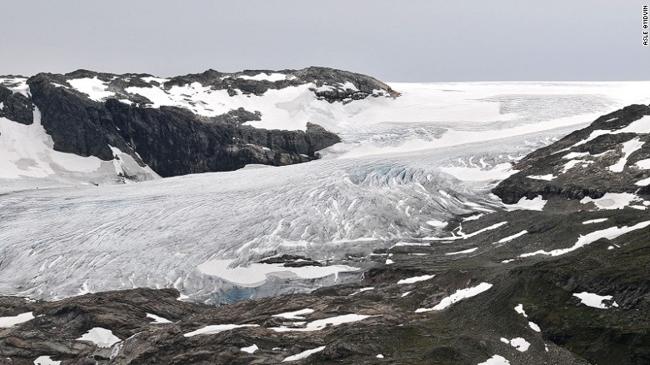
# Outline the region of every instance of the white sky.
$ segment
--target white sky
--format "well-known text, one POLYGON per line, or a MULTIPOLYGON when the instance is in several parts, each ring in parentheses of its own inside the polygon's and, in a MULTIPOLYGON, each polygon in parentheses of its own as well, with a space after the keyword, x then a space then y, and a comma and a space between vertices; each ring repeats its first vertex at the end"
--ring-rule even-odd
POLYGON ((311 65, 331 66, 369 74, 388 81, 546 80, 650 80, 650 47, 641 47, 641 0, 501 0, 483 1, 461 0, 333 0, 321 1, 299 0, 185 0, 116 0, 106 1, 70 0, 21 0, 2 3, 2 35, 0 39, 0 74, 32 74, 43 71, 66 72, 81 68, 112 72, 145 72, 163 76, 199 72, 209 68, 221 70, 302 68, 311 65))

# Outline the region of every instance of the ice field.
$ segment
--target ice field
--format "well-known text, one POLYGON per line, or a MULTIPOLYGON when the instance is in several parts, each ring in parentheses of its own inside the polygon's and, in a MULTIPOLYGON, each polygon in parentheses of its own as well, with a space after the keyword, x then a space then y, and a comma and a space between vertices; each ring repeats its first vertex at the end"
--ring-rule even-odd
MULTIPOLYGON (((280 167, 252 166, 233 172, 199 174, 120 185, 88 186, 82 178, 50 179, 45 176, 5 176, 0 171, 0 294, 14 294, 42 298, 59 298, 82 293, 137 287, 175 287, 194 300, 211 301, 305 290, 353 277, 358 266, 345 258, 349 255, 363 256, 406 240, 435 236, 453 216, 499 208, 500 203, 489 194, 489 188, 512 172, 509 164, 529 152, 590 123, 599 116, 633 103, 650 103, 643 93, 650 85, 642 82, 596 83, 485 82, 475 83, 390 84, 403 95, 398 98, 370 98, 345 104, 330 104, 294 90, 265 99, 263 109, 274 109, 271 119, 251 123, 257 127, 292 128, 311 121, 339 134, 344 141, 321 152, 323 159, 303 164, 280 167), (271 264, 250 264, 265 257, 292 253, 321 261, 326 266, 290 269, 271 264)), ((20 127, 5 119, 0 121, 0 160, 10 156, 6 132, 20 127)), ((33 153, 35 159, 56 154, 44 148, 33 153)), ((55 163, 66 164, 58 154, 55 163)))

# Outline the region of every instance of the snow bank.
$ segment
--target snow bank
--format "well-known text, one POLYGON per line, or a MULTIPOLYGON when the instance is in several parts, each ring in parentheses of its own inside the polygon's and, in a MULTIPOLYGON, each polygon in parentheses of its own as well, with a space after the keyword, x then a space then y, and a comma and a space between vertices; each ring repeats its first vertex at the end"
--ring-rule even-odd
POLYGON ((191 337, 199 335, 216 334, 227 331, 239 328, 256 327, 260 327, 255 324, 241 324, 243 325, 235 324, 221 324, 219 325, 211 325, 203 327, 191 332, 186 333, 182 336, 187 337, 191 337))
POLYGON ((251 354, 255 353, 258 349, 259 350, 258 346, 255 344, 252 345, 247 347, 244 347, 240 348, 240 351, 245 352, 251 354))
POLYGON ((608 218, 600 218, 596 219, 588 220, 581 223, 584 225, 591 224, 595 224, 604 222, 608 220, 608 218))
POLYGON ((530 346, 530 343, 523 338, 521 337, 517 337, 509 340, 505 338, 500 338, 501 342, 508 344, 509 344, 517 350, 521 352, 526 352, 530 346))
POLYGON ((449 236, 445 237, 424 237, 423 240, 439 241, 456 240, 461 240, 470 238, 491 230, 494 230, 508 223, 505 220, 504 222, 500 222, 478 230, 469 234, 465 234, 461 231, 459 231, 458 235, 449 236))
POLYGON ((614 132, 614 134, 627 133, 634 133, 645 134, 650 133, 650 116, 644 115, 643 117, 629 124, 628 126, 614 132))
POLYGON ((545 175, 530 175, 526 177, 530 179, 537 180, 550 181, 556 178, 557 177, 552 174, 549 174, 545 175))
POLYGON ((635 181, 635 185, 640 186, 646 186, 650 185, 650 178, 646 178, 641 180, 640 180, 636 182, 635 181))
POLYGON ((278 327, 271 327, 270 329, 276 332, 308 332, 319 331, 329 326, 334 326, 361 321, 367 318, 374 317, 369 315, 351 314, 346 314, 312 321, 307 323, 304 327, 288 327, 284 326, 278 327))
POLYGON ((595 199, 590 198, 592 197, 586 197, 580 200, 582 204, 594 203, 599 210, 612 210, 623 209, 631 204, 632 202, 641 200, 641 198, 634 194, 630 193, 606 193, 602 197, 595 199))
POLYGON ((579 159, 577 160, 570 160, 569 162, 565 163, 561 172, 565 173, 577 166, 580 165, 581 167, 585 167, 594 162, 589 160, 583 160, 579 159))
POLYGON ((522 197, 516 204, 510 204, 505 206, 509 211, 516 210, 525 210, 542 211, 547 202, 541 195, 539 195, 533 199, 527 199, 526 197, 522 197))
POLYGON ((376 288, 372 287, 366 287, 358 290, 351 294, 349 295, 352 296, 368 291, 374 290, 376 288))
POLYGON ((496 242, 497 244, 506 243, 516 239, 528 233, 527 229, 517 233, 510 236, 505 237, 501 239, 496 242))
POLYGON ((644 160, 640 160, 635 163, 636 167, 637 167, 640 169, 650 169, 650 159, 642 159, 644 160))
POLYGON ((429 280, 435 277, 435 275, 421 275, 423 276, 418 276, 405 279, 402 279, 397 282, 398 285, 408 284, 412 284, 418 282, 429 280))
POLYGON ((540 326, 535 323, 531 321, 529 321, 528 324, 529 328, 530 328, 534 331, 539 333, 541 330, 540 326))
POLYGON ((53 141, 41 124, 41 112, 36 108, 33 113, 34 122, 30 125, 25 125, 11 121, 5 118, 0 118, 0 168, 0 178, 11 179, 17 179, 23 177, 32 177, 39 178, 57 174, 57 169, 72 172, 90 173, 99 169, 102 161, 96 157, 82 157, 74 154, 61 152, 53 150, 53 141))
POLYGON ((566 159, 572 160, 575 159, 579 159, 583 157, 589 156, 591 154, 588 152, 572 152, 568 153, 561 158, 566 159))
POLYGON ((40 356, 34 360, 33 364, 36 365, 60 365, 62 361, 58 361, 52 360, 50 356, 40 356))
POLYGON ((593 308, 604 309, 608 309, 612 307, 618 307, 618 305, 614 300, 612 302, 613 296, 609 295, 602 296, 594 293, 584 292, 579 293, 574 293, 573 296, 579 298, 582 304, 593 308), (606 304, 605 301, 610 301, 612 304, 606 304))
POLYGON ((447 226, 448 224, 448 222, 446 222, 438 220, 430 220, 426 222, 429 225, 433 227, 439 228, 443 228, 447 226))
POLYGON ((513 308, 519 314, 526 318, 528 317, 528 316, 524 309, 523 304, 519 304, 513 308))
POLYGON ((308 315, 314 313, 314 310, 309 308, 304 308, 306 309, 303 309, 291 312, 287 312, 274 315, 272 316, 275 317, 287 319, 294 320, 303 320, 306 318, 303 316, 308 315))
POLYGON ((237 78, 247 80, 262 81, 266 81, 273 82, 285 80, 287 79, 287 75, 280 73, 267 73, 263 72, 252 76, 245 75, 241 75, 237 76, 237 78))
POLYGON ((584 235, 580 235, 576 243, 571 247, 563 249, 557 249, 549 251, 539 250, 534 252, 521 254, 520 257, 529 257, 538 255, 559 256, 577 250, 598 240, 604 238, 610 240, 614 239, 620 236, 635 230, 642 229, 650 226, 650 221, 645 221, 632 226, 612 227, 594 232, 584 235))
POLYGON ((114 335, 111 330, 100 327, 94 327, 77 339, 79 341, 85 341, 93 343, 95 346, 103 348, 110 348, 116 343, 120 342, 122 340, 114 335))
POLYGON ((282 362, 288 362, 301 360, 306 358, 316 353, 323 351, 325 348, 325 346, 321 346, 316 348, 304 351, 295 355, 289 356, 282 360, 282 362))
POLYGON ((458 255, 462 254, 471 253, 477 250, 479 248, 477 247, 473 248, 467 249, 466 250, 458 251, 453 252, 445 253, 446 256, 458 255))
POLYGON ((420 313, 433 311, 437 311, 445 309, 458 302, 464 299, 470 298, 482 293, 488 290, 493 286, 492 284, 483 282, 476 286, 458 290, 450 296, 443 298, 440 303, 435 306, 431 308, 420 308, 415 311, 416 313, 420 313))
POLYGON ((32 320, 34 317, 32 312, 25 312, 27 313, 22 313, 15 316, 10 316, 0 317, 0 328, 6 328, 10 327, 32 320))
POLYGON ((165 324, 172 323, 171 321, 167 319, 157 315, 150 313, 146 313, 146 317, 149 318, 153 319, 154 320, 150 323, 157 324, 165 324))
POLYGON ((622 172, 627 164, 628 159, 630 155, 638 150, 643 146, 645 142, 641 142, 638 137, 633 139, 622 144, 622 151, 623 155, 616 164, 609 166, 608 169, 613 172, 622 172))
POLYGON ((67 81, 72 87, 82 93, 87 94, 89 98, 95 101, 102 101, 107 98, 115 96, 115 92, 108 91, 108 83, 99 79, 100 78, 96 77, 91 78, 87 78, 73 79, 67 81))

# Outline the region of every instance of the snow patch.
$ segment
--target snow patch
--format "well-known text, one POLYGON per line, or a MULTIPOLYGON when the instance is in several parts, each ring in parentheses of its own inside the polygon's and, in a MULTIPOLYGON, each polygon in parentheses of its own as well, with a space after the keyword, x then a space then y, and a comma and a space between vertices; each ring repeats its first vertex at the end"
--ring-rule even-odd
POLYGON ((612 134, 628 133, 632 133, 645 134, 650 133, 650 116, 644 115, 643 117, 631 123, 626 127, 616 131, 612 134))
POLYGON ((146 313, 146 317, 152 319, 153 319, 152 324, 167 324, 172 323, 171 321, 167 319, 157 315, 150 313, 146 313))
POLYGON ((568 153, 561 158, 565 159, 569 159, 570 160, 577 159, 588 156, 591 154, 588 152, 571 152, 569 153, 568 153))
POLYGON ((525 210, 542 211, 547 202, 541 195, 539 195, 533 199, 529 199, 523 196, 518 202, 514 204, 506 205, 506 208, 511 211, 514 210, 525 210))
POLYGON ((115 92, 108 91, 108 83, 99 79, 96 75, 95 77, 91 78, 84 78, 67 80, 68 84, 78 91, 87 95, 91 100, 98 101, 102 101, 107 98, 115 96, 115 92))
POLYGON ((439 228, 443 228, 447 226, 448 224, 448 222, 446 222, 438 220, 430 220, 426 222, 429 225, 433 227, 439 228))
POLYGON ((445 253, 445 255, 450 256, 454 255, 458 255, 462 254, 471 253, 477 250, 479 248, 477 247, 473 248, 472 248, 460 251, 445 253))
POLYGON ((445 309, 458 302, 464 299, 470 298, 482 293, 490 289, 493 285, 489 283, 483 282, 476 286, 458 290, 450 296, 443 298, 440 303, 435 306, 431 308, 420 308, 415 311, 416 313, 420 313, 433 311, 437 311, 445 309))
POLYGON ((586 197, 580 200, 580 203, 583 204, 594 203, 598 209, 603 210, 612 210, 623 209, 631 204, 632 202, 641 200, 641 198, 634 194, 630 193, 606 193, 602 197, 595 199, 590 198, 592 197, 586 197))
POLYGON ((182 336, 187 337, 191 337, 199 335, 217 334, 223 332, 241 328, 260 327, 255 324, 241 324, 243 325, 235 324, 221 324, 219 325, 211 325, 203 327, 191 332, 186 333, 182 336))
POLYGON ((594 293, 584 292, 579 293, 574 293, 573 296, 579 298, 582 304, 593 308, 604 309, 608 309, 612 307, 618 307, 619 305, 614 301, 612 301, 613 296, 609 295, 602 296, 594 293), (612 302, 611 304, 604 303, 606 301, 612 302))
POLYGON ((585 160, 572 160, 564 164, 563 168, 561 172, 564 173, 568 172, 570 170, 579 164, 581 167, 585 167, 593 163, 593 161, 585 160))
POLYGON ((155 76, 150 76, 148 77, 143 77, 140 79, 147 83, 157 82, 158 83, 162 85, 163 84, 171 80, 167 78, 153 77, 155 76))
POLYGON ((252 76, 244 75, 240 75, 236 78, 247 80, 260 81, 266 81, 275 82, 285 80, 287 79, 287 75, 280 73, 270 73, 262 72, 252 76))
POLYGON ((466 234, 461 231, 460 230, 458 235, 449 236, 445 237, 424 237, 423 240, 441 241, 454 240, 461 240, 470 238, 491 230, 494 230, 508 223, 505 220, 504 222, 500 222, 468 234, 466 234))
POLYGON ((528 317, 528 316, 524 309, 523 304, 519 304, 513 308, 519 314, 526 318, 528 317))
POLYGON ((530 175, 526 177, 530 179, 537 180, 550 181, 556 178, 557 177, 552 174, 549 174, 545 175, 530 175))
POLYGON ((506 243, 516 239, 528 233, 527 229, 507 237, 505 237, 496 242, 496 244, 506 243))
POLYGON ((25 312, 14 316, 10 316, 0 317, 0 328, 8 328, 34 319, 33 312, 25 312))
POLYGON ((529 321, 528 324, 529 327, 534 331, 539 333, 541 330, 540 326, 535 323, 531 321, 529 321))
POLYGON ((429 280, 435 277, 435 275, 421 275, 423 276, 418 276, 405 279, 402 279, 397 282, 398 285, 408 284, 412 284, 418 282, 429 280))
POLYGON ((493 355, 493 356, 484 362, 482 362, 476 365, 510 365, 510 362, 505 358, 499 355, 493 355))
POLYGON ((623 155, 616 164, 609 166, 608 169, 613 172, 622 172, 626 166, 629 156, 638 150, 641 149, 645 142, 641 142, 638 137, 633 139, 622 144, 622 151, 623 155))
POLYGON ((351 314, 346 314, 312 321, 307 323, 304 327, 288 327, 284 326, 278 327, 274 327, 268 328, 276 332, 308 332, 319 331, 329 326, 334 326, 361 321, 367 318, 374 317, 369 315, 351 314))
POLYGON ((642 229, 650 226, 650 221, 645 221, 632 226, 612 227, 594 232, 584 235, 580 235, 576 243, 571 247, 563 249, 557 249, 549 251, 540 250, 530 253, 521 254, 520 257, 529 257, 538 255, 559 256, 577 250, 602 238, 610 240, 614 239, 620 236, 635 230, 642 229))
POLYGON ((52 360, 50 356, 40 356, 34 360, 33 364, 36 365, 60 365, 62 361, 58 361, 52 360))
POLYGON ((110 348, 115 344, 121 341, 121 339, 114 335, 111 330, 100 327, 94 327, 88 331, 80 337, 75 340, 80 341, 85 341, 93 343, 96 346, 102 348, 110 348))
POLYGON ((368 291, 374 290, 376 288, 372 287, 364 287, 366 288, 362 288, 351 294, 349 295, 352 296, 368 291))
POLYGON ((240 348, 240 351, 245 352, 251 354, 255 353, 258 349, 259 350, 258 346, 255 344, 252 345, 247 347, 244 347, 240 348))
POLYGON ((501 342, 508 344, 509 344, 517 350, 521 352, 526 352, 530 346, 530 343, 523 338, 521 337, 517 337, 509 340, 505 338, 500 338, 501 342))
POLYGON ((307 358, 308 357, 316 353, 323 351, 325 348, 325 346, 321 346, 316 348, 304 351, 295 355, 289 356, 282 360, 282 362, 287 362, 296 361, 307 358))
POLYGON ((272 316, 275 317, 287 319, 294 320, 303 320, 306 318, 303 316, 308 315, 314 313, 314 310, 309 308, 304 308, 306 309, 303 309, 291 312, 286 312, 274 315, 272 316))
POLYGON ((650 185, 650 176, 649 178, 643 179, 636 182, 635 183, 636 186, 646 186, 650 185))
POLYGON ((583 225, 594 224, 600 223, 604 222, 608 220, 608 218, 600 218, 596 219, 589 220, 582 222, 583 225))
POLYGON ((650 159, 644 159, 636 162, 635 165, 640 169, 650 169, 650 159))

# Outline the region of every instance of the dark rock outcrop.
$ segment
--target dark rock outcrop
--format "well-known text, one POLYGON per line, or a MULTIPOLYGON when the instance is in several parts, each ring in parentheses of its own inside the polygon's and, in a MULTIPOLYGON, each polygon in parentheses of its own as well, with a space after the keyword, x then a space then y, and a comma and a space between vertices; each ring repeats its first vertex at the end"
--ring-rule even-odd
POLYGON ((4 117, 11 120, 19 123, 28 125, 33 123, 33 106, 29 98, 19 93, 14 93, 9 89, 0 85, 0 103, 2 104, 2 108, 0 108, 0 117, 4 117))
POLYGON ((261 120, 261 112, 240 108, 212 117, 201 116, 181 107, 166 106, 155 108, 149 107, 151 101, 141 95, 129 93, 127 87, 170 87, 198 83, 213 90, 227 90, 231 96, 238 93, 262 95, 269 90, 309 84, 326 87, 326 91, 311 90, 316 96, 331 102, 348 102, 369 97, 398 96, 388 85, 368 76, 326 68, 313 67, 302 70, 273 71, 285 75, 283 80, 250 79, 255 75, 264 74, 270 75, 272 71, 246 71, 233 74, 226 74, 211 70, 202 73, 175 77, 168 80, 144 80, 151 76, 142 74, 117 75, 80 70, 67 74, 38 74, 28 80, 32 100, 5 87, 0 88, 0 101, 5 104, 0 116, 6 115, 9 119, 26 124, 32 123, 33 106, 39 107, 43 127, 52 138, 55 150, 85 156, 95 156, 103 160, 113 160, 112 146, 130 155, 142 166, 147 165, 163 177, 203 172, 236 170, 248 164, 285 165, 310 161, 319 157, 317 152, 340 141, 338 136, 309 121, 305 131, 270 130, 251 127, 243 123, 261 120), (97 102, 76 89, 69 87, 67 81, 80 78, 97 79, 105 83, 114 96, 97 102))
POLYGON ((641 188, 634 183, 650 177, 650 170, 639 169, 634 165, 638 161, 650 158, 650 133, 619 132, 644 117, 650 116, 650 107, 645 105, 631 105, 615 112, 602 116, 586 128, 574 132, 547 147, 537 150, 525 157, 513 167, 519 172, 503 181, 492 191, 506 203, 515 203, 523 197, 531 199, 541 194, 545 198, 556 196, 572 199, 580 199, 584 197, 599 198, 608 192, 615 193, 635 193, 641 188), (644 145, 628 154, 623 149, 623 144, 636 138, 644 145), (624 159, 621 171, 609 168, 624 159), (548 176, 548 180, 533 178, 537 176, 548 176))

